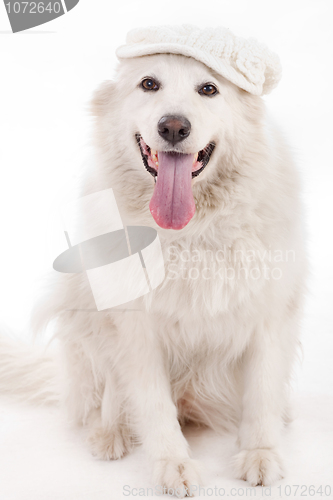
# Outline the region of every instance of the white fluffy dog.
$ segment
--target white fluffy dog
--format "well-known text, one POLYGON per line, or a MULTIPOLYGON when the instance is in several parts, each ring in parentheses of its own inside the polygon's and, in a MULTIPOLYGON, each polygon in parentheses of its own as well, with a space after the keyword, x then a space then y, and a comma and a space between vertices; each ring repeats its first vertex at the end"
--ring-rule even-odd
POLYGON ((89 440, 93 453, 103 459, 118 459, 128 452, 134 442, 141 442, 152 460, 156 483, 171 488, 189 487, 200 482, 197 463, 190 457, 189 448, 180 426, 183 421, 198 422, 218 430, 238 427, 239 452, 235 458, 236 475, 255 485, 269 485, 283 476, 278 448, 283 424, 288 418, 288 384, 298 344, 299 314, 304 287, 305 263, 297 174, 285 142, 268 118, 262 99, 239 88, 193 58, 168 53, 122 60, 115 81, 105 82, 95 94, 92 105, 96 120, 96 160, 85 173, 81 192, 83 196, 112 186, 123 219, 129 224, 151 226, 158 230, 166 266, 166 278, 160 287, 131 303, 126 313, 112 310, 93 312, 94 302, 85 274, 56 275, 55 283, 50 283, 37 317, 40 326, 56 318, 57 334, 61 340, 66 367, 66 400, 72 416, 77 422, 89 426, 89 440))

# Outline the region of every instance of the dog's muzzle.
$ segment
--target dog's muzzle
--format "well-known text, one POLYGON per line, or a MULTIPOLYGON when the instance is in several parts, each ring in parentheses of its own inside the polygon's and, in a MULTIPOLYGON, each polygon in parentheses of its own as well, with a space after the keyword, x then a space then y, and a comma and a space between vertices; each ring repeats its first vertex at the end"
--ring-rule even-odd
MULTIPOLYGON (((202 150, 197 153, 185 154, 173 151, 157 151, 150 148, 145 142, 140 134, 136 134, 136 139, 139 146, 143 162, 148 172, 154 177, 156 184, 153 195, 151 199, 149 207, 154 219, 160 227, 168 229, 181 229, 187 225, 192 218, 195 212, 195 204, 192 189, 192 179, 200 174, 207 165, 215 147, 215 143, 211 142, 202 150)), ((171 143, 176 136, 189 135, 191 128, 185 128, 185 121, 176 120, 173 116, 172 121, 164 120, 165 127, 162 131, 163 121, 161 125, 161 134, 170 137, 171 143)), ((178 142, 184 139, 182 139, 178 138, 178 142)))

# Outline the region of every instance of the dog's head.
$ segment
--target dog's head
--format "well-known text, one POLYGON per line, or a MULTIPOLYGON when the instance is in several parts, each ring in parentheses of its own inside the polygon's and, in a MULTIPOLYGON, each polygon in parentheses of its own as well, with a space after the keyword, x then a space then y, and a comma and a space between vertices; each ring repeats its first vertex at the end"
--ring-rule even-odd
POLYGON ((254 132, 259 126, 262 115, 261 99, 240 89, 198 61, 180 55, 160 54, 123 60, 120 64, 115 82, 107 82, 97 91, 93 103, 93 109, 97 119, 98 143, 104 153, 104 167, 111 179, 111 184, 118 192, 118 197, 126 200, 125 204, 130 213, 142 215, 148 225, 149 210, 158 225, 166 229, 183 229, 198 210, 193 222, 208 213, 218 209, 221 199, 221 184, 224 176, 230 176, 238 167, 244 152, 254 136, 254 132))

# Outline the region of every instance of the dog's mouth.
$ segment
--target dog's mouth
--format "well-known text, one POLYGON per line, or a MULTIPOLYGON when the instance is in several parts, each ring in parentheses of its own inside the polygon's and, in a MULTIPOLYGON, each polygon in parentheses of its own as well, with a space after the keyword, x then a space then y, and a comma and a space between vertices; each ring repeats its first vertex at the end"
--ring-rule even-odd
POLYGON ((136 134, 136 140, 139 146, 144 165, 146 169, 155 179, 156 184, 153 195, 150 202, 149 208, 155 220, 160 227, 168 229, 181 229, 186 226, 193 216, 195 212, 195 204, 192 192, 192 179, 197 176, 204 170, 208 163, 215 147, 215 143, 211 142, 203 149, 194 154, 183 154, 175 151, 159 152, 152 149, 146 144, 140 134, 136 134))
MULTIPOLYGON (((152 150, 144 141, 140 134, 136 134, 135 137, 137 142, 139 146, 144 165, 146 169, 155 179, 158 175, 159 161, 159 154, 156 150, 152 150)), ((204 170, 208 163, 215 147, 215 142, 210 142, 206 147, 195 154, 191 155, 193 156, 192 172, 191 174, 193 178, 199 175, 204 170)), ((171 155, 188 156, 177 152, 172 151, 166 153, 171 155)))

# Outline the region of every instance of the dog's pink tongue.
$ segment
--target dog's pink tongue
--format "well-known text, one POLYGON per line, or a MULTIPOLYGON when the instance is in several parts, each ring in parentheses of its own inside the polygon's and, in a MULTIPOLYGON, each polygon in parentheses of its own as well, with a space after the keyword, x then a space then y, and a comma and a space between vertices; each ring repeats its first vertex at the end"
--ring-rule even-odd
POLYGON ((160 227, 168 229, 181 229, 186 226, 193 216, 195 212, 195 204, 192 192, 191 184, 192 176, 193 154, 179 154, 158 152, 158 174, 155 189, 149 205, 150 210, 155 220, 160 227))

